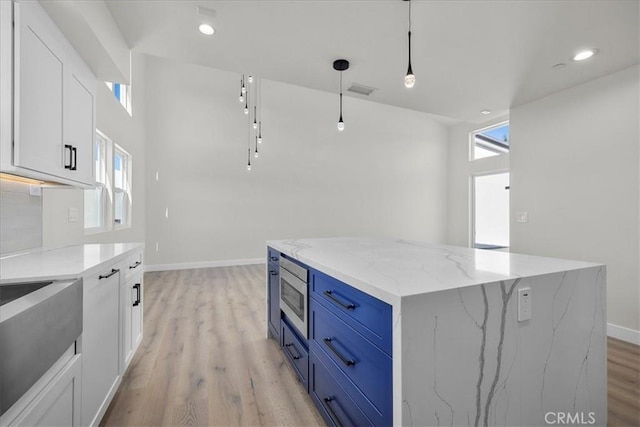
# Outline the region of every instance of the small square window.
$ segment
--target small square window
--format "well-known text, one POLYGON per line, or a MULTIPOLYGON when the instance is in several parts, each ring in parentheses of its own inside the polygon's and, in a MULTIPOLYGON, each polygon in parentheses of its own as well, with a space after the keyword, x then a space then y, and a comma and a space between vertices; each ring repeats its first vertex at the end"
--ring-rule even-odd
POLYGON ((472 133, 471 140, 471 160, 475 160, 483 158, 501 155, 509 152, 510 147, 509 132, 509 122, 499 124, 472 133))

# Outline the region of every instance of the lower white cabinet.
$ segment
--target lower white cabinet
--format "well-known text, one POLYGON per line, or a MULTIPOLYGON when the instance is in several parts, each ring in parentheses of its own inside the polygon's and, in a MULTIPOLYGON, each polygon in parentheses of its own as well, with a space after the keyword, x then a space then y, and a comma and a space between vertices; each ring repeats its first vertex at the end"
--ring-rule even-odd
POLYGON ((122 304, 121 302, 122 311, 121 315, 122 323, 122 367, 121 371, 123 374, 130 362, 142 339, 142 306, 143 284, 143 276, 141 271, 140 273, 124 284, 121 288, 122 304))
POLYGON ((82 373, 82 424, 86 426, 98 424, 119 384, 119 348, 120 278, 119 270, 111 266, 104 268, 98 273, 84 278, 82 352, 83 356, 82 373))

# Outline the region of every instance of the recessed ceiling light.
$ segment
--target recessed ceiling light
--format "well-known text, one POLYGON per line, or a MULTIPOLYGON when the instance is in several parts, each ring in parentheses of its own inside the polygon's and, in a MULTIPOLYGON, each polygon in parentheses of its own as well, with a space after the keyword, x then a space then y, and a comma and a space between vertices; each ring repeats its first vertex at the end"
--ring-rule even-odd
POLYGON ((204 23, 199 25, 198 29, 202 34, 207 35, 212 35, 215 33, 215 29, 211 25, 204 23))
POLYGON ((597 49, 585 49, 575 54, 573 58, 574 61, 581 61, 590 58, 595 55, 598 51, 597 49))
POLYGON ((490 110, 483 110, 479 112, 484 115, 488 115, 492 113, 491 112, 490 110))

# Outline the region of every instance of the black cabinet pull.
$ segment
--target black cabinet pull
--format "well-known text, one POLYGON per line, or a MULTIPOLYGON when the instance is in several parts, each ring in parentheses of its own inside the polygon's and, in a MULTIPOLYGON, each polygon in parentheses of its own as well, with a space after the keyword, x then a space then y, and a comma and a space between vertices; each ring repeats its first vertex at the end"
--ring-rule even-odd
POLYGON ((323 339, 324 342, 327 347, 340 359, 342 363, 346 365, 347 367, 355 365, 356 362, 352 359, 348 359, 343 356, 333 345, 332 342, 332 338, 328 337, 323 339))
POLYGON ((337 427, 343 427, 343 425, 340 421, 330 404, 334 399, 330 397, 324 397, 322 401, 323 405, 329 414, 329 415, 333 422, 337 427))
POLYGON ((278 274, 278 272, 273 270, 270 270, 270 275, 274 276, 278 274))
POLYGON ((299 360, 301 357, 300 353, 297 349, 293 343, 287 343, 289 344, 285 344, 285 348, 288 352, 291 357, 295 360, 299 360), (296 353, 299 354, 296 356, 292 353, 290 349, 291 347, 296 349, 296 353))
POLYGON ((138 261, 133 265, 128 267, 130 268, 128 269, 134 269, 138 267, 138 266, 142 264, 140 263, 142 262, 138 261))
POLYGON ((69 162, 67 165, 66 160, 66 155, 64 156, 65 158, 65 162, 64 167, 65 169, 69 169, 71 170, 73 163, 73 148, 71 145, 67 144, 65 144, 64 146, 65 152, 68 148, 69 152, 69 159, 68 157, 69 162))
POLYGON ((72 150, 73 158, 73 164, 71 168, 70 166, 70 170, 77 170, 77 147, 72 147, 71 150, 72 150))
POLYGON ((141 302, 140 297, 140 289, 141 285, 138 283, 133 286, 133 289, 136 289, 137 294, 136 299, 136 300, 133 304, 133 306, 138 306, 140 303, 141 302))
POLYGON ((111 277, 120 271, 118 270, 120 269, 112 269, 111 272, 105 275, 99 275, 99 280, 104 279, 110 278, 111 277))
POLYGON ((272 257, 269 257, 271 261, 275 262, 278 261, 278 257, 270 256, 272 257))
POLYGON ((349 310, 357 308, 356 307, 356 305, 350 302, 346 303, 345 303, 341 301, 333 295, 333 291, 331 290, 327 290, 323 293, 334 302, 345 309, 349 310))

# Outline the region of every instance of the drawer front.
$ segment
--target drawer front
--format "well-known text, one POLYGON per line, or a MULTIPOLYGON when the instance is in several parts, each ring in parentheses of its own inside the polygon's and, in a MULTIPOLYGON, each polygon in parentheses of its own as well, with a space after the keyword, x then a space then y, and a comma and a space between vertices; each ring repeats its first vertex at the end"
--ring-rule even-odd
POLYGON ((389 355, 392 355, 392 309, 390 305, 329 276, 320 272, 313 270, 311 281, 311 293, 329 310, 340 317, 357 331, 389 355))
POLYGON ((319 358, 327 360, 327 366, 331 363, 351 381, 366 397, 366 402, 361 407, 370 418, 375 421, 375 415, 384 419, 392 414, 392 359, 313 298, 311 298, 311 351, 316 354, 319 358))
POLYGON ((281 322, 281 343, 282 349, 299 376, 301 382, 304 384, 307 391, 309 390, 308 383, 309 356, 308 351, 305 347, 293 332, 288 324, 283 319, 281 322))
POLYGON ((125 282, 129 281, 134 275, 138 274, 142 274, 143 268, 142 252, 137 252, 127 257, 124 261, 119 263, 118 267, 125 282))
POLYGON ((312 352, 310 362, 310 377, 311 388, 310 392, 312 400, 329 426, 370 426, 374 425, 352 399, 349 394, 340 384, 345 384, 336 379, 322 362, 312 352))
POLYGON ((271 248, 268 248, 268 261, 271 262, 278 263, 280 258, 280 252, 277 251, 271 248))

